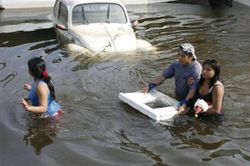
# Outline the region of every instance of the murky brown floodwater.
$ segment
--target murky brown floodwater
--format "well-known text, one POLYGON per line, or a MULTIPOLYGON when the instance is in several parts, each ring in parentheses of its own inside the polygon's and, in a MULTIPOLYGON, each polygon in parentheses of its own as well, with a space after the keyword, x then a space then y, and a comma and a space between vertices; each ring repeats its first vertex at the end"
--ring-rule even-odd
MULTIPOLYGON (((28 13, 29 18, 16 11, 0 11, 0 22, 0 117, 0 162, 0 166, 27 165, 75 165, 133 165, 137 166, 158 165, 250 165, 250 111, 249 107, 250 71, 250 12, 249 8, 236 4, 232 8, 212 9, 208 5, 166 3, 162 4, 128 6, 128 10, 131 18, 139 18, 140 25, 136 31, 138 37, 146 39, 159 48, 158 52, 109 55, 99 55, 92 57, 66 50, 58 45, 51 22, 46 21, 50 10, 27 11, 21 13, 28 13), (177 46, 184 42, 192 42, 195 46, 200 63, 207 58, 215 58, 222 63, 222 75, 225 86, 225 100, 224 104, 225 120, 220 123, 213 120, 199 120, 192 117, 179 117, 174 122, 164 125, 156 123, 125 104, 119 101, 118 96, 119 91, 128 92, 138 90, 148 81, 161 72, 174 60, 177 46), (56 88, 57 97, 62 105, 65 112, 63 118, 55 125, 44 121, 34 121, 33 117, 25 113, 18 100, 27 93, 21 89, 23 84, 32 80, 28 74, 26 63, 33 56, 43 56, 47 62, 56 88)), ((157 89, 173 96, 173 81, 168 81, 157 89)))

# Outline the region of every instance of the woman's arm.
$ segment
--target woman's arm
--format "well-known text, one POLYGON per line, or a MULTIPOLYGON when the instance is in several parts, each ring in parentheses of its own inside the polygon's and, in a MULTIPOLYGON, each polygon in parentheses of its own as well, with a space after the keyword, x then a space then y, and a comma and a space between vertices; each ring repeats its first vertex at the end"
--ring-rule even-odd
POLYGON ((221 84, 219 84, 215 86, 212 93, 213 100, 212 107, 208 109, 206 113, 209 114, 219 114, 221 113, 222 103, 223 105, 224 90, 224 86, 221 84))
POLYGON ((186 114, 188 111, 187 103, 188 103, 190 99, 192 99, 195 95, 195 91, 197 90, 193 89, 191 90, 190 90, 188 94, 185 99, 184 99, 181 101, 180 101, 178 109, 178 114, 186 114))

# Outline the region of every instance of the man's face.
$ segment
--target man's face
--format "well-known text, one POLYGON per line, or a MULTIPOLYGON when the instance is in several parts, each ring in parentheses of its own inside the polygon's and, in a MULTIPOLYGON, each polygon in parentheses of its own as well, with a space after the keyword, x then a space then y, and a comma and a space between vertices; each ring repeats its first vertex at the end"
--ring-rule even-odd
POLYGON ((179 50, 177 55, 177 59, 178 59, 180 63, 185 64, 190 64, 190 63, 192 60, 192 58, 184 53, 183 51, 179 50))

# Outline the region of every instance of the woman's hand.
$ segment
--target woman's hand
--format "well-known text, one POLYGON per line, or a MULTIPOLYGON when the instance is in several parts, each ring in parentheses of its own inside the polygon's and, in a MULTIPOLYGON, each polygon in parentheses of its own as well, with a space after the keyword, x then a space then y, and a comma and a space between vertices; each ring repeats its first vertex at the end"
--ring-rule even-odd
POLYGON ((197 99, 197 100, 194 105, 194 109, 196 114, 198 114, 202 112, 206 112, 207 111, 209 107, 207 103, 207 102, 202 99, 197 99))
POLYGON ((27 84, 24 84, 23 88, 26 90, 30 91, 31 89, 31 85, 27 84))
POLYGON ((199 114, 199 113, 203 112, 203 109, 199 106, 197 106, 194 108, 195 114, 199 114))
POLYGON ((27 101, 26 100, 22 98, 20 102, 22 104, 26 111, 30 111, 28 109, 29 105, 27 101))

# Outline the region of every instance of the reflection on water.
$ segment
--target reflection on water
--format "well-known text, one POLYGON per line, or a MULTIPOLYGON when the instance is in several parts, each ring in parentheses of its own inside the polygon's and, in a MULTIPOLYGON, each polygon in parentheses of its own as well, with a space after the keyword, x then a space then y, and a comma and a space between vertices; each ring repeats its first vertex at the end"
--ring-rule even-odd
MULTIPOLYGON (((7 165, 36 163, 36 165, 173 165, 247 165, 249 161, 250 116, 249 105, 250 60, 248 55, 250 42, 249 28, 250 22, 250 9, 236 3, 231 9, 226 7, 214 9, 206 4, 161 3, 163 4, 139 5, 127 6, 130 16, 139 20, 140 24, 135 30, 137 36, 148 41, 159 48, 154 52, 142 52, 91 55, 80 52, 71 51, 58 43, 51 22, 47 21, 46 11, 39 14, 28 17, 21 15, 18 20, 1 10, 0 41, 0 104, 1 108, 0 112, 1 144, 5 147, 0 150, 1 164, 7 165), (196 118, 192 116, 182 116, 164 124, 158 124, 117 99, 119 92, 131 92, 141 89, 144 83, 149 81, 164 70, 175 58, 176 53, 179 43, 190 42, 194 44, 198 58, 200 62, 207 58, 215 58, 222 64, 222 76, 225 87, 224 109, 224 120, 196 118), (19 98, 26 96, 26 92, 21 89, 23 84, 33 81, 27 71, 27 61, 34 56, 42 56, 48 64, 48 70, 55 86, 57 99, 63 107, 65 113, 59 123, 48 123, 43 120, 37 120, 28 115, 18 103, 19 98), (37 155, 24 161, 23 157, 37 155), (9 158, 8 162, 1 158, 9 158), (12 155, 17 152, 22 155, 12 155)), ((168 81, 157 88, 157 89, 174 97, 173 80, 168 81)))
POLYGON ((6 67, 6 63, 0 62, 0 70, 1 70, 6 67))
POLYGON ((58 119, 46 118, 48 119, 42 119, 38 117, 33 114, 29 114, 31 115, 27 116, 27 125, 28 129, 27 130, 27 134, 24 135, 23 140, 24 141, 26 145, 30 145, 34 148, 37 155, 40 155, 41 153, 42 148, 51 144, 54 142, 52 137, 55 137, 58 131, 57 127, 58 119))
POLYGON ((123 139, 120 144, 121 148, 122 149, 126 151, 137 153, 142 153, 149 157, 150 158, 155 161, 155 165, 163 165, 161 164, 165 165, 161 158, 160 159, 160 155, 154 154, 154 152, 152 152, 145 147, 144 147, 141 145, 137 143, 132 142, 128 137, 127 137, 125 132, 121 130, 120 133, 118 133, 123 139))
MULTIPOLYGON (((34 30, 36 31, 26 32, 19 32, 7 33, 3 33, 1 34, 0 43, 0 47, 12 47, 21 45, 26 44, 32 43, 36 43, 40 42, 39 45, 31 47, 31 49, 37 49, 40 47, 45 47, 51 45, 51 39, 55 38, 55 33, 51 27, 50 29, 34 30), (21 39, 23 40, 18 40, 21 39)), ((54 42, 56 40, 53 40, 53 44, 54 42)))
POLYGON ((53 140, 47 135, 46 134, 46 133, 36 131, 32 131, 32 129, 30 130, 28 130, 28 134, 23 136, 25 137, 22 139, 24 140, 26 145, 30 145, 29 144, 34 147, 36 155, 40 155, 41 151, 43 147, 53 143, 53 140))

